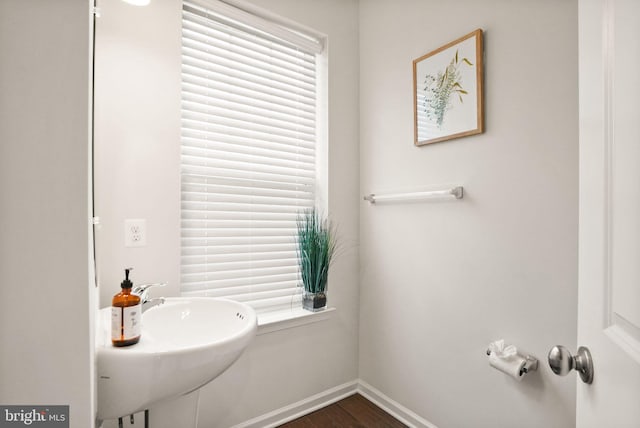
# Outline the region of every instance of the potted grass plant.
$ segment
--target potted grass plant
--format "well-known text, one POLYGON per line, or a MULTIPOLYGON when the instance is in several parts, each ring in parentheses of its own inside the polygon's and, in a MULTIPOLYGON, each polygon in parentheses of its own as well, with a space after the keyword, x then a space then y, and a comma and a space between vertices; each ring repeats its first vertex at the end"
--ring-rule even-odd
POLYGON ((303 288, 303 308, 315 312, 325 309, 326 305, 327 282, 329 269, 336 247, 335 229, 327 218, 323 216, 314 208, 299 214, 297 220, 297 252, 303 288))

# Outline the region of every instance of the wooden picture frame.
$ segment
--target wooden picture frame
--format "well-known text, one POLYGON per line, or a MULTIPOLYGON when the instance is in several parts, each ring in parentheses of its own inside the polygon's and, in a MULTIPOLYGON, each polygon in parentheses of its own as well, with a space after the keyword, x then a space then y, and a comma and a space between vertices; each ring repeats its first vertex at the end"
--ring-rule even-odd
POLYGON ((413 61, 414 134, 414 145, 419 146, 477 134, 484 132, 483 57, 483 31, 478 29, 413 61))

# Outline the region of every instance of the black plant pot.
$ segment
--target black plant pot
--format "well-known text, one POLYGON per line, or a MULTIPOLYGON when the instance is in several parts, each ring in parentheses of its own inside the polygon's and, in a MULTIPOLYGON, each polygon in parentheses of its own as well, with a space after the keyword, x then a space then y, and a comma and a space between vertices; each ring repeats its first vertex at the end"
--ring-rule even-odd
POLYGON ((326 300, 327 302, 326 294, 322 292, 318 293, 313 293, 303 292, 303 308, 310 311, 314 312, 323 311, 326 307, 326 300))

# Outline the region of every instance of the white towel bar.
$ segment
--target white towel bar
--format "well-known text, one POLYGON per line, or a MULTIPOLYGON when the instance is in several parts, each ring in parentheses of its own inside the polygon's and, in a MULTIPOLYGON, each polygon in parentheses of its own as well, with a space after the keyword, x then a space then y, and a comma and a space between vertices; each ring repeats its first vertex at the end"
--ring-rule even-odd
POLYGON ((463 199, 463 186, 458 186, 456 187, 447 189, 439 190, 416 192, 391 194, 381 195, 371 194, 364 196, 364 200, 368 201, 373 204, 377 202, 413 201, 448 198, 463 199))

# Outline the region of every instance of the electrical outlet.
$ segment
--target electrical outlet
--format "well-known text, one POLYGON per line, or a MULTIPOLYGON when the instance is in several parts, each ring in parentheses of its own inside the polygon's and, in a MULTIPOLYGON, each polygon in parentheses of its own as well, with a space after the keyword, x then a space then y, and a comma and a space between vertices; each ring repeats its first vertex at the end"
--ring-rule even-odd
POLYGON ((146 219, 125 219, 125 247, 142 247, 147 245, 146 240, 146 219))

